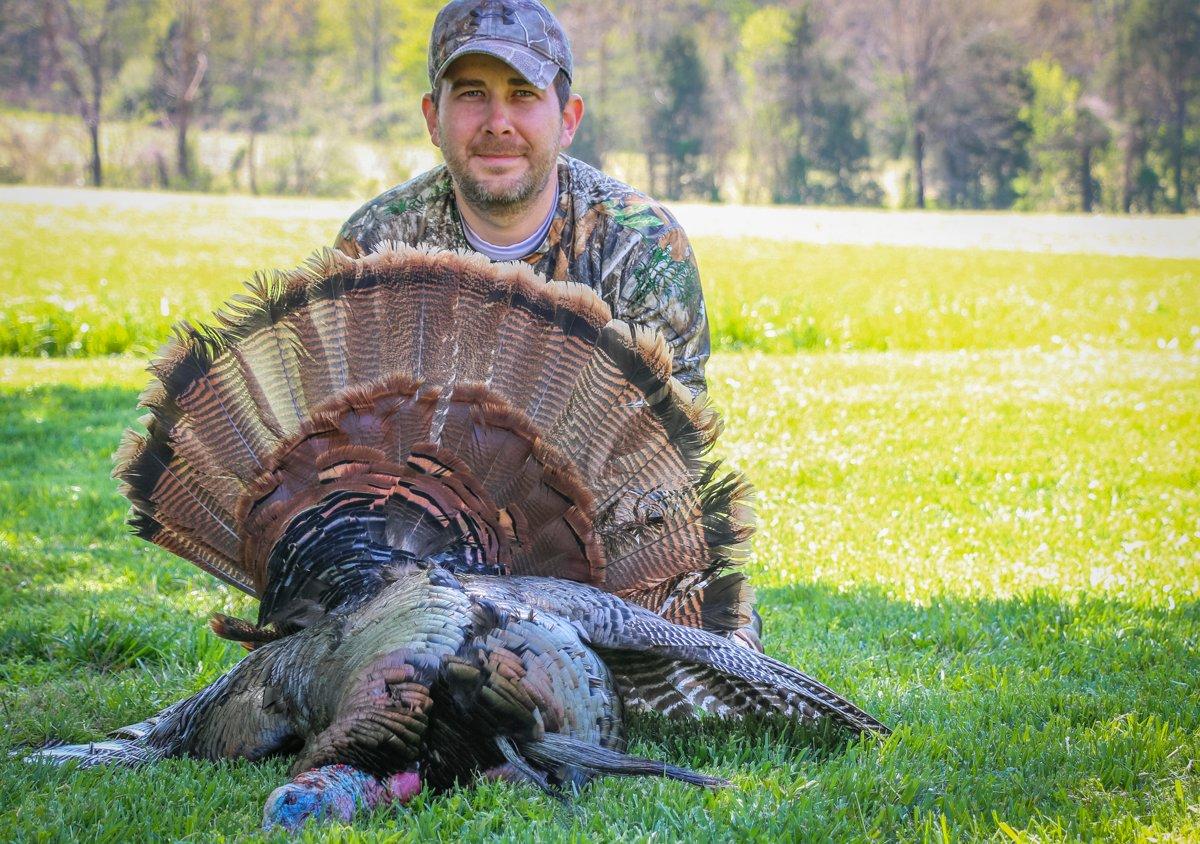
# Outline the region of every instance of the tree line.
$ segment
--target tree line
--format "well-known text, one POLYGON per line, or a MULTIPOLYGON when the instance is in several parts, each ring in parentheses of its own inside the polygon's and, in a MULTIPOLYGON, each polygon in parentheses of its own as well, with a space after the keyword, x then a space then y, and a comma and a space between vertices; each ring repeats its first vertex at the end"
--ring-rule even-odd
MULTIPOLYGON (((667 0, 655 2, 567 0, 551 4, 572 37, 576 60, 575 87, 589 107, 573 154, 626 176, 662 198, 782 203, 1137 212, 1184 211, 1200 206, 1200 0, 1016 0, 996 5, 967 0, 667 0)), ((139 120, 172 131, 173 155, 159 162, 161 184, 204 190, 211 174, 196 154, 195 130, 218 129, 245 138, 237 157, 248 189, 258 193, 256 143, 267 133, 287 132, 292 137, 364 138, 395 146, 422 142, 418 99, 427 86, 424 50, 439 0, 119 0, 0 0, 0 95, 10 109, 77 114, 87 132, 90 183, 105 183, 104 122, 139 120)))

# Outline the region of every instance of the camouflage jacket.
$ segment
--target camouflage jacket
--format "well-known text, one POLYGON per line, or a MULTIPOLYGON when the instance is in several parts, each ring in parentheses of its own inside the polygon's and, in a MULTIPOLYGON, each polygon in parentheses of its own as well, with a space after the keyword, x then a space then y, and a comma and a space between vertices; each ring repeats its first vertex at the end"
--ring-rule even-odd
MULTIPOLYGON (((678 223, 662 205, 582 162, 563 155, 558 159, 559 201, 550 228, 542 244, 524 260, 548 278, 586 283, 606 301, 614 316, 661 331, 673 351, 675 375, 696 394, 706 388, 704 369, 710 350, 709 332, 700 280, 690 244, 678 223)), ((363 255, 385 240, 450 249, 468 249, 446 167, 441 165, 386 192, 360 208, 342 227, 335 246, 351 256, 363 255)))

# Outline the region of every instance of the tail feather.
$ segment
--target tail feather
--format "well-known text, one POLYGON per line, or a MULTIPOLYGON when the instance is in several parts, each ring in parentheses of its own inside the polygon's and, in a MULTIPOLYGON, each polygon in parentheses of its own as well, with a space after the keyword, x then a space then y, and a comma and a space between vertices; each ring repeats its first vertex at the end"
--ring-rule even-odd
POLYGON ((595 309, 594 296, 589 289, 568 282, 554 298, 548 317, 548 356, 535 392, 529 399, 526 412, 540 430, 548 428, 559 415, 575 388, 581 367, 593 356, 601 323, 608 319, 595 319, 599 315, 608 316, 607 309, 595 309))
POLYGON ((633 653, 599 648, 628 698, 642 707, 671 714, 693 714, 701 712, 726 717, 775 714, 815 721, 825 718, 852 730, 888 736, 890 728, 822 683, 788 665, 761 654, 756 650, 700 630, 693 631, 701 641, 658 645, 633 653))
POLYGON ((331 267, 326 276, 322 271, 322 266, 311 259, 308 266, 315 277, 322 278, 331 295, 316 295, 315 283, 309 297, 310 326, 303 339, 306 348, 320 350, 315 357, 323 364, 324 392, 314 392, 313 395, 331 395, 350 388, 356 383, 355 374, 346 339, 350 333, 348 329, 352 318, 345 293, 345 268, 331 267))
POLYGON ((623 598, 655 612, 671 622, 712 631, 736 631, 753 623, 755 593, 742 572, 717 571, 710 573, 687 573, 672 581, 664 582, 651 589, 620 594, 623 598))
MULTIPOLYGON (((147 436, 128 433, 115 471, 133 505, 138 533, 246 590, 281 602, 312 595, 325 574, 352 564, 383 566, 417 546, 434 547, 447 561, 456 555, 446 537, 463 539, 466 557, 497 569, 578 579, 630 594, 669 585, 675 591, 710 581, 735 560, 749 533, 741 513, 747 489, 738 475, 720 479, 705 455, 720 428, 714 415, 671 377, 671 356, 661 336, 616 320, 594 291, 577 284, 544 281, 523 264, 496 265, 482 257, 395 246, 356 260, 328 250, 293 272, 259 275, 219 313, 215 327, 180 325, 151 370, 158 380, 142 396, 150 415, 147 436), (291 595, 269 581, 288 572, 268 561, 304 556, 282 543, 313 538, 294 529, 310 512, 334 513, 325 503, 346 494, 365 506, 387 507, 388 530, 377 536, 370 512, 339 521, 340 540, 322 539, 323 556, 307 556, 304 592, 291 595), (416 487, 406 479, 417 448, 460 460, 465 468, 434 470, 416 487), (468 501, 454 490, 483 490, 468 501), (463 499, 451 509, 435 502, 463 499)), ((691 602, 709 610, 678 615, 686 623, 715 624, 747 598, 711 595, 691 602)))
POLYGON ((162 757, 162 753, 148 745, 141 739, 123 739, 119 738, 81 744, 50 744, 25 755, 25 761, 33 763, 42 762, 62 765, 74 763, 84 768, 113 765, 134 767, 156 761, 162 757))
POLYGON ((722 778, 703 774, 666 763, 617 752, 558 733, 545 733, 541 739, 525 741, 520 744, 520 750, 528 760, 544 769, 552 771, 564 767, 592 776, 650 776, 667 778, 710 789, 728 787, 732 783, 722 778))

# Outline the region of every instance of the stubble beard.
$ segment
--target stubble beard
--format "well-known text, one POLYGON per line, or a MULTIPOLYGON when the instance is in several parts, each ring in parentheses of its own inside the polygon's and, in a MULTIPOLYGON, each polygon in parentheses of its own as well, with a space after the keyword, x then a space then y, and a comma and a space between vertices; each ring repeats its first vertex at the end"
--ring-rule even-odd
POLYGON ((557 163, 559 148, 555 144, 542 156, 528 157, 529 169, 517 181, 497 189, 492 188, 474 178, 470 172, 466 158, 455 155, 444 155, 447 167, 454 183, 463 200, 478 211, 492 216, 513 217, 519 216, 534 204, 549 182, 557 163))

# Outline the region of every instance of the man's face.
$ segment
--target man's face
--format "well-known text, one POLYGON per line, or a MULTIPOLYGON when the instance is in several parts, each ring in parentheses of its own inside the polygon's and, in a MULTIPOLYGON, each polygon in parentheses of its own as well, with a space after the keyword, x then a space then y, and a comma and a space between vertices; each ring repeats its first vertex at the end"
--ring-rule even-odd
POLYGON ((513 68, 493 56, 467 55, 454 62, 441 79, 437 106, 427 94, 422 105, 432 142, 440 148, 459 192, 474 207, 482 212, 516 211, 533 203, 549 184, 560 149, 570 144, 582 113, 582 102, 574 95, 566 107, 561 109, 553 87, 542 91, 523 79, 513 68))

